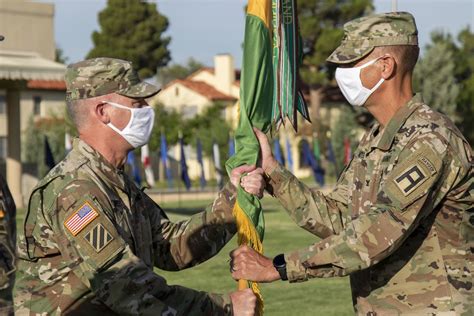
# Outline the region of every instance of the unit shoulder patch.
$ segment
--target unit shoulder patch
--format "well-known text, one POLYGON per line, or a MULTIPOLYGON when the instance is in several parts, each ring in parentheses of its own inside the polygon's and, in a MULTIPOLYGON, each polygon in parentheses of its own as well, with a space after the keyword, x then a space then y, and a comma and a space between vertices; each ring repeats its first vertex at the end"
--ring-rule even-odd
POLYGON ((88 231, 84 237, 91 247, 98 253, 102 251, 114 238, 113 237, 105 227, 100 223, 97 224, 97 225, 93 227, 90 231, 88 231))
POLYGON ((90 223, 99 216, 99 213, 92 207, 90 202, 86 201, 84 204, 75 211, 64 221, 64 225, 71 234, 75 236, 79 233, 90 223))
POLYGON ((391 172, 386 182, 386 193, 395 204, 402 208, 415 200, 432 185, 436 175, 440 170, 442 163, 441 159, 436 154, 428 145, 422 145, 420 148, 412 153, 406 158, 400 161, 391 172))

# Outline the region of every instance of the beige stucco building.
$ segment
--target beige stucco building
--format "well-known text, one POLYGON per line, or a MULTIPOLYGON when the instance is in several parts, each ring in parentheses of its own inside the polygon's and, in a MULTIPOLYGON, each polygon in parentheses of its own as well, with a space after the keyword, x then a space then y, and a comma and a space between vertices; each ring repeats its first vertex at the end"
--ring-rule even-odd
POLYGON ((31 117, 38 118, 47 116, 52 113, 63 114, 64 110, 65 85, 63 80, 65 65, 55 62, 54 19, 54 5, 50 4, 19 0, 0 0, 0 34, 6 38, 0 44, 0 167, 0 171, 6 173, 6 178, 17 206, 22 207, 36 179, 27 175, 23 174, 21 160, 21 143, 23 139, 23 133, 31 117))

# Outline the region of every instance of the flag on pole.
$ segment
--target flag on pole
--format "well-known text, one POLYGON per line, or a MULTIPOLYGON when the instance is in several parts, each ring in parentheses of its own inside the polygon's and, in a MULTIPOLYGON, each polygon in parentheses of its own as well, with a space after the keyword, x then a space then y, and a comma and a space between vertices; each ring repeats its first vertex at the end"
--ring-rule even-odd
POLYGON ((293 159, 292 155, 291 144, 288 137, 287 139, 286 137, 286 156, 287 166, 290 172, 293 172, 293 159))
POLYGON ((168 183, 168 186, 171 188, 173 185, 172 175, 171 170, 168 159, 167 148, 167 144, 166 139, 164 133, 161 133, 161 143, 160 145, 161 159, 168 183))
POLYGON ((188 192, 191 187, 191 182, 188 174, 186 160, 184 148, 184 142, 182 137, 180 137, 180 162, 181 174, 181 178, 183 181, 188 192))
POLYGON ((197 159, 201 169, 200 184, 200 185, 202 189, 205 188, 205 187, 207 183, 205 177, 203 159, 202 150, 202 146, 201 142, 199 138, 197 138, 196 141, 197 159))
POLYGON ((235 144, 234 139, 233 137, 229 137, 229 149, 228 153, 229 157, 233 157, 231 156, 235 155, 235 144))
POLYGON ((285 164, 283 156, 281 149, 280 143, 278 138, 275 138, 274 141, 274 148, 273 150, 275 159, 282 165, 286 165, 285 164))
POLYGON ((56 165, 52 151, 47 137, 45 135, 44 137, 44 152, 45 154, 44 159, 45 164, 50 170, 56 165))
POLYGON ((140 171, 137 165, 136 165, 134 152, 132 151, 130 151, 127 156, 127 164, 130 166, 132 174, 132 177, 135 182, 139 187, 141 184, 142 179, 141 178, 140 171))
POLYGON ((215 141, 213 144, 213 157, 216 173, 216 178, 219 189, 223 188, 223 180, 222 169, 220 159, 220 153, 218 144, 215 141))
POLYGON ((273 68, 273 103, 272 116, 273 120, 276 124, 277 128, 288 119, 297 132, 297 110, 306 120, 310 121, 308 109, 302 93, 299 87, 299 64, 302 59, 302 50, 301 39, 299 35, 296 0, 272 0, 273 68))
POLYGON ((309 143, 305 140, 303 140, 302 143, 303 154, 306 164, 310 166, 312 170, 315 181, 321 186, 324 186, 324 178, 325 172, 314 156, 314 153, 311 151, 309 143))
POLYGON ((333 163, 335 172, 337 177, 339 173, 338 170, 336 159, 332 145, 331 141, 328 138, 327 143, 327 157, 329 162, 333 163))
POLYGON ((313 136, 313 150, 315 158, 319 161, 320 161, 320 147, 318 138, 313 136))
POLYGON ((65 135, 65 151, 67 155, 72 149, 72 142, 70 134, 66 132, 65 135))
MULTIPOLYGON (((295 114, 298 109, 305 117, 306 109, 296 87, 297 79, 298 53, 300 49, 297 25, 295 0, 249 0, 247 7, 240 91, 239 122, 235 135, 235 142, 236 154, 227 161, 226 165, 229 175, 234 168, 246 164, 255 166, 259 157, 259 144, 252 130, 252 125, 266 133, 270 130, 273 121, 277 129, 287 117, 297 129, 295 114), (274 31, 272 36, 272 27, 274 31)), ((247 244, 258 252, 263 253, 262 243, 264 235, 264 220, 260 202, 257 197, 249 194, 239 187, 234 210, 238 231, 238 244, 247 244)), ((251 286, 259 301, 257 315, 261 315, 263 310, 263 304, 257 283, 239 280, 239 289, 251 286)))
POLYGON ((147 144, 141 147, 141 161, 144 169, 145 177, 147 184, 152 188, 155 184, 155 180, 153 170, 151 165, 151 161, 150 157, 148 144, 147 144))
POLYGON ((351 148, 350 139, 347 137, 345 137, 344 140, 344 164, 345 166, 348 165, 352 158, 352 152, 351 148))

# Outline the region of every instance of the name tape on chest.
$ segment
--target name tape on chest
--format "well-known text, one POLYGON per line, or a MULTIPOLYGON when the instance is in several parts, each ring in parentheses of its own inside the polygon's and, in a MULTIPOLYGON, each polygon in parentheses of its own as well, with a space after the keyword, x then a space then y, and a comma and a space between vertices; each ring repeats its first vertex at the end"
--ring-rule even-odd
POLYGON ((89 244, 91 245, 94 250, 98 253, 104 249, 114 238, 113 237, 105 227, 100 223, 99 223, 87 233, 84 237, 89 244))
POLYGON ((80 232, 90 223, 100 215, 87 201, 82 206, 73 213, 64 223, 64 225, 73 236, 75 236, 80 232))

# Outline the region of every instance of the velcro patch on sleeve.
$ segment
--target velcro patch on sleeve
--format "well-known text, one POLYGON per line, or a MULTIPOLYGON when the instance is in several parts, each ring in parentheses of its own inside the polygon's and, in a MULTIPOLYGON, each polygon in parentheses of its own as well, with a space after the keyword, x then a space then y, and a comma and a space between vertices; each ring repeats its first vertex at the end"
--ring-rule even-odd
POLYGON ((67 237, 79 255, 89 267, 97 271, 105 266, 110 262, 113 262, 117 256, 125 249, 126 244, 119 234, 113 223, 104 211, 104 205, 100 204, 94 197, 86 196, 83 200, 79 200, 76 204, 82 206, 71 208, 65 217, 64 225, 67 237))
POLYGON ((93 227, 90 231, 88 231, 84 237, 89 244, 98 253, 102 251, 114 238, 104 226, 100 223, 97 224, 97 225, 93 227))
POLYGON ((421 147, 399 162, 390 173, 386 181, 385 192, 396 206, 402 209, 407 205, 413 202, 428 190, 433 184, 436 178, 435 176, 439 171, 442 165, 442 161, 435 151, 424 143, 421 147))
POLYGON ((69 232, 74 236, 81 232, 86 226, 99 216, 99 213, 92 207, 90 202, 86 201, 82 206, 75 211, 64 221, 64 225, 69 232))

